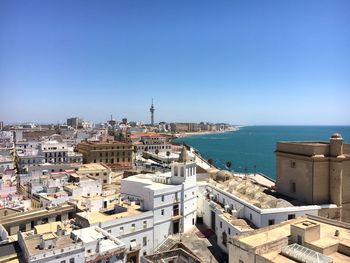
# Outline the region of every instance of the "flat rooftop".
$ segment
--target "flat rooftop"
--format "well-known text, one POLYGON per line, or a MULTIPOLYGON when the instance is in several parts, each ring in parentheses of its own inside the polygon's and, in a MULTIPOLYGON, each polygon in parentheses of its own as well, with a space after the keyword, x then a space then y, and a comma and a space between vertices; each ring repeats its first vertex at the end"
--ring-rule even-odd
POLYGON ((167 173, 151 174, 139 174, 122 179, 122 181, 136 182, 142 184, 147 188, 152 190, 156 190, 172 188, 177 185, 171 184, 165 184, 153 181, 153 178, 158 176, 168 178, 172 177, 171 176, 171 172, 165 172, 167 173))
POLYGON ((0 218, 0 224, 6 225, 7 224, 14 224, 15 222, 24 221, 39 217, 44 217, 51 213, 61 213, 65 211, 67 212, 74 211, 75 211, 75 206, 73 205, 68 204, 64 203, 59 206, 50 208, 40 208, 24 212, 11 214, 0 218))
POLYGON ((39 254, 44 254, 49 251, 58 250, 56 249, 61 249, 75 245, 77 245, 75 241, 71 239, 69 235, 62 236, 58 236, 52 233, 40 234, 33 234, 29 232, 25 232, 27 233, 22 233, 24 237, 25 241, 25 244, 29 255, 32 256, 39 254), (56 241, 55 246, 45 249, 40 249, 40 245, 41 237, 45 240, 51 239, 55 239, 56 241))
POLYGON ((91 163, 87 164, 82 164, 79 168, 78 172, 84 171, 99 170, 104 170, 109 169, 109 168, 100 163, 91 163))
POLYGON ((113 210, 107 210, 104 212, 99 211, 93 212, 84 212, 78 213, 79 216, 88 220, 90 224, 93 224, 101 222, 109 221, 114 219, 118 219, 135 215, 140 214, 143 212, 141 209, 140 205, 133 204, 127 205, 129 204, 124 204, 119 206, 126 208, 126 211, 123 211, 109 214, 105 212, 107 212, 113 210))
POLYGON ((112 236, 98 227, 93 226, 86 228, 72 231, 73 235, 77 236, 84 244, 86 244, 97 241, 98 239, 100 242, 99 253, 105 253, 110 251, 111 250, 120 249, 125 247, 124 243, 118 239, 112 236))
MULTIPOLYGON (((313 225, 320 225, 320 238, 310 243, 315 247, 324 249, 336 244, 342 244, 348 247, 350 246, 350 224, 340 222, 321 217, 311 216, 305 216, 299 218, 287 221, 276 225, 263 228, 250 232, 244 233, 238 236, 232 238, 233 243, 236 244, 238 240, 239 246, 246 245, 250 249, 259 249, 259 247, 264 246, 269 243, 271 244, 271 249, 262 250, 267 252, 262 254, 263 257, 273 261, 274 262, 296 262, 279 253, 281 252, 279 248, 274 247, 274 243, 284 239, 288 240, 288 238, 291 234, 291 225, 294 225, 305 228, 310 227, 303 224, 305 222, 309 222, 313 225), (339 231, 339 235, 335 236, 336 229, 339 231)), ((350 256, 336 251, 326 255, 333 258, 334 262, 350 262, 350 256)))

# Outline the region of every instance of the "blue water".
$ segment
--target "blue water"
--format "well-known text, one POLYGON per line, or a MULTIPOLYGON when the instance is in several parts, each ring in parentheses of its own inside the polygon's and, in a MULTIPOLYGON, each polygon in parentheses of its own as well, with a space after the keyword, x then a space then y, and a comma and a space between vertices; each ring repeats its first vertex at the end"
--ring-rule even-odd
POLYGON ((216 166, 222 169, 227 169, 226 164, 227 160, 231 160, 233 170, 240 172, 254 172, 254 165, 257 172, 260 172, 274 179, 276 178, 275 163, 275 156, 274 151, 276 147, 276 142, 281 141, 329 141, 330 136, 336 132, 341 134, 346 143, 350 143, 350 126, 248 126, 240 128, 238 131, 219 134, 198 135, 176 139, 175 142, 184 142, 194 147, 207 159, 212 158, 216 166))

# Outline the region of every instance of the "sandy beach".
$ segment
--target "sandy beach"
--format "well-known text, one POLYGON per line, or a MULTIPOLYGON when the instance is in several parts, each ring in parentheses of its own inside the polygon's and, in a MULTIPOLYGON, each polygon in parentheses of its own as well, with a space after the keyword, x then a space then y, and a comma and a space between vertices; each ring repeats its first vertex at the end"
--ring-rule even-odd
POLYGON ((238 130, 243 126, 236 126, 229 129, 222 131, 207 131, 191 132, 177 133, 172 135, 176 138, 180 138, 192 136, 201 135, 216 134, 220 134, 229 132, 233 132, 238 130))

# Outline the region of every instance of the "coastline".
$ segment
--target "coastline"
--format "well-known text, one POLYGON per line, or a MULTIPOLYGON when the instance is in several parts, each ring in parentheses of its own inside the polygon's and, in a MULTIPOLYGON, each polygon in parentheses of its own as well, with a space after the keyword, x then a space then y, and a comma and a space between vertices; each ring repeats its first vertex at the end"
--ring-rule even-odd
POLYGON ((190 132, 186 132, 173 134, 173 139, 188 137, 193 136, 203 135, 220 134, 225 133, 238 131, 239 129, 243 127, 244 126, 235 126, 230 129, 229 129, 222 131, 208 131, 190 132))

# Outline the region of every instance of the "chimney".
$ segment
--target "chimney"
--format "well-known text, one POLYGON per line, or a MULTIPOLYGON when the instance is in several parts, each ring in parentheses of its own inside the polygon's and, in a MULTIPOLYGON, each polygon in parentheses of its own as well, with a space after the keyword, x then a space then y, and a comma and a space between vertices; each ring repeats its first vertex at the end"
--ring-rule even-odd
POLYGON ((57 231, 56 232, 57 236, 62 236, 63 234, 63 230, 61 226, 59 225, 57 225, 57 231))
POLYGON ((45 241, 42 235, 40 237, 40 242, 39 247, 41 250, 45 249, 45 241))

